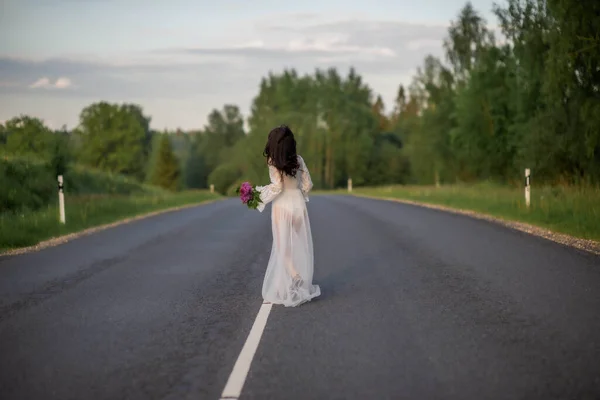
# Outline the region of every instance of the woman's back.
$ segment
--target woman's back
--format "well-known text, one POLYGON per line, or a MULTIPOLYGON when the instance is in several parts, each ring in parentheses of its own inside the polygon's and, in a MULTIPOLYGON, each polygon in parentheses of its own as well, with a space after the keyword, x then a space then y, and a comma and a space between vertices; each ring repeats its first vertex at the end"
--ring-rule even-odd
POLYGON ((299 155, 297 156, 300 167, 296 172, 296 176, 295 177, 282 173, 283 179, 282 186, 284 190, 301 190, 302 188, 303 171, 302 167, 304 166, 304 162, 301 156, 299 155))
POLYGON ((296 177, 292 177, 287 175, 284 175, 283 186, 283 190, 289 191, 290 190, 299 190, 299 181, 296 177))

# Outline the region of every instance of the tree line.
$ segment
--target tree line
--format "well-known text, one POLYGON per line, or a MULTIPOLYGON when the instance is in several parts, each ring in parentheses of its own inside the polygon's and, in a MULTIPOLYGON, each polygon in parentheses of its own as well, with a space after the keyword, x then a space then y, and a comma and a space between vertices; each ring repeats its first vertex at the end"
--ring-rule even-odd
POLYGON ((458 183, 487 180, 505 184, 522 180, 523 168, 531 168, 536 180, 551 183, 600 183, 600 3, 575 0, 508 0, 492 9, 500 22, 500 35, 488 28, 488 22, 468 2, 451 23, 444 41, 444 58, 426 57, 409 86, 400 85, 390 111, 354 68, 344 75, 334 68, 301 75, 292 68, 261 79, 259 92, 252 102, 246 132, 242 114, 237 106, 229 104, 212 111, 204 128, 197 131, 156 132, 150 129, 150 119, 138 105, 98 102, 87 107, 81 112, 77 129, 52 132, 37 119, 26 116, 17 117, 0 127, 0 145, 10 154, 45 154, 58 171, 75 162, 115 173, 123 174, 170 189, 215 187, 219 192, 230 193, 243 179, 261 183, 268 178, 262 151, 270 128, 285 123, 291 127, 298 139, 298 149, 308 164, 316 188, 329 189, 344 186, 349 177, 357 185, 458 183))

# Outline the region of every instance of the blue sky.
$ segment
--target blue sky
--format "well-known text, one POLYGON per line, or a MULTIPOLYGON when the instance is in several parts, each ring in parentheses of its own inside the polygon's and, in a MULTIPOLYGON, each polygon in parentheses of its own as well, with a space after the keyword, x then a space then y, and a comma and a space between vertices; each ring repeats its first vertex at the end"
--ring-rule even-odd
MULTIPOLYGON (((286 67, 294 67, 302 73, 334 66, 344 73, 353 65, 368 84, 390 104, 400 83, 408 83, 427 53, 442 57, 442 43, 448 24, 467 1, 463 0, 254 0, 250 1, 154 0, 1 0, 0 5, 0 122, 23 113, 43 118, 51 127, 76 126, 81 109, 95 101, 132 102, 140 104, 151 117, 153 129, 195 129, 204 126, 208 112, 227 103, 238 104, 246 116, 261 78, 270 71, 279 72, 286 67)), ((493 0, 472 0, 473 5, 493 25, 495 20, 491 12, 493 0)))

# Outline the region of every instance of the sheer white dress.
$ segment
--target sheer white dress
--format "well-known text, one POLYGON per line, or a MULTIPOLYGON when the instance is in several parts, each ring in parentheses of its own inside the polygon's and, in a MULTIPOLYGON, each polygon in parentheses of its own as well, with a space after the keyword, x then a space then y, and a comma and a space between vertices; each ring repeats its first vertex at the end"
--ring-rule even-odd
POLYGON ((262 213, 267 203, 272 202, 272 229, 273 241, 271 253, 263 283, 262 292, 263 299, 274 304, 281 304, 287 307, 294 307, 306 302, 320 295, 320 287, 312 283, 314 268, 314 261, 313 244, 309 219, 305 202, 309 202, 308 193, 313 186, 309 172, 302 157, 298 156, 300 166, 295 178, 281 173, 274 167, 269 164, 269 171, 271 183, 265 186, 257 186, 262 202, 257 209, 262 213))

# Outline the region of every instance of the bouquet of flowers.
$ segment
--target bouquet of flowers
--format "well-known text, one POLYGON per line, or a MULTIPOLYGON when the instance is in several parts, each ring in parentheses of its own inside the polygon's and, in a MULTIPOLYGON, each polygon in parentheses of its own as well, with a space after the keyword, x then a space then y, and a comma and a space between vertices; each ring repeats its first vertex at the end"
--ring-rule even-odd
POLYGON ((256 190, 256 186, 251 185, 249 182, 244 182, 236 191, 243 203, 247 205, 251 209, 257 209, 258 205, 262 202, 260 198, 260 193, 256 190))

